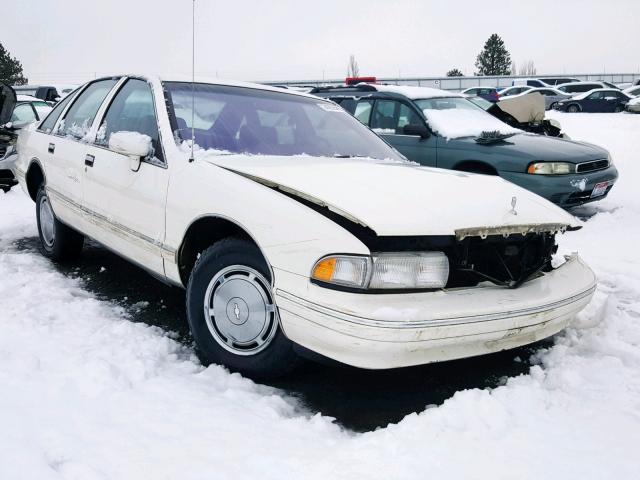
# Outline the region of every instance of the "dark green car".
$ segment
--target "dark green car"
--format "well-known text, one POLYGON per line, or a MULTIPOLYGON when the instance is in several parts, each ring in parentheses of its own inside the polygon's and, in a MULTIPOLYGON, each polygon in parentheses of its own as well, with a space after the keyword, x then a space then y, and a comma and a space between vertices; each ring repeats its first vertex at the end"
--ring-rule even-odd
POLYGON ((595 145, 554 137, 526 133, 506 125, 461 95, 435 89, 419 87, 362 84, 351 87, 322 87, 314 89, 311 93, 335 101, 378 134, 409 159, 422 165, 485 174, 498 175, 565 208, 604 198, 610 191, 619 175, 607 151, 595 145))

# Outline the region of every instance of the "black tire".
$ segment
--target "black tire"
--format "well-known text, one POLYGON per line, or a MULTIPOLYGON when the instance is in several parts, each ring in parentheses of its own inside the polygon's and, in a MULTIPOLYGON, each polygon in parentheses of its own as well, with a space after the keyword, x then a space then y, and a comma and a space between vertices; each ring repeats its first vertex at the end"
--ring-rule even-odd
POLYGON ((51 208, 50 212, 52 219, 52 238, 49 232, 43 231, 43 226, 46 231, 45 220, 40 217, 44 214, 43 203, 49 202, 44 186, 45 185, 41 185, 36 196, 36 214, 39 237, 39 249, 42 254, 52 260, 58 262, 66 261, 74 259, 78 257, 82 251, 84 240, 84 236, 61 222, 56 217, 51 208))
POLYGON ((575 104, 572 104, 567 107, 567 112, 573 113, 577 113, 581 111, 579 106, 575 104))
POLYGON ((187 319, 201 359, 205 364, 213 363, 220 364, 249 377, 260 379, 273 378, 284 375, 292 370, 298 362, 298 357, 294 351, 293 344, 283 333, 279 323, 278 313, 271 289, 271 277, 269 269, 259 249, 251 242, 238 238, 228 238, 217 242, 202 252, 192 271, 187 286, 186 297, 187 319), (222 283, 231 281, 225 280, 218 286, 216 279, 230 271, 231 280, 242 283, 242 279, 234 275, 234 270, 244 269, 259 273, 262 278, 254 278, 255 285, 246 279, 248 285, 272 300, 273 315, 260 310, 253 314, 248 306, 255 302, 241 303, 247 308, 244 323, 251 324, 250 320, 257 319, 265 325, 254 346, 235 346, 233 334, 230 339, 224 336, 224 332, 218 325, 226 323, 232 330, 237 323, 233 321, 229 312, 235 312, 236 320, 240 321, 238 303, 234 305, 234 310, 230 310, 230 304, 239 297, 231 298, 223 309, 226 315, 212 315, 215 305, 225 305, 222 283), (209 314, 205 313, 205 309, 210 307, 209 314), (222 298, 219 304, 215 298, 222 298), (258 342, 265 342, 259 347, 258 342))
POLYGON ((551 103, 548 110, 554 110, 557 105, 557 102, 553 102, 552 105, 551 103))
POLYGON ((619 113, 623 111, 623 108, 619 105, 614 108, 614 113, 619 113))

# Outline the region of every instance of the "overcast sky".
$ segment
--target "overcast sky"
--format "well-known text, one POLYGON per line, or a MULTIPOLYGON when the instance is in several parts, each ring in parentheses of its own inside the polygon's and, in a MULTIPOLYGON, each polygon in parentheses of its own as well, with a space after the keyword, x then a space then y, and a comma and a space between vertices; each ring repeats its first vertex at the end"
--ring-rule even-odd
MULTIPOLYGON (((439 76, 455 66, 470 76, 474 71, 475 58, 490 34, 499 33, 517 64, 533 59, 540 73, 640 72, 640 0, 535 0, 531 1, 443 0, 434 1, 324 0, 311 2, 280 0, 196 0, 196 73, 247 80, 344 78, 349 55, 354 54, 359 62, 361 74, 383 76, 439 76)), ((104 74, 143 71, 147 72, 188 74, 191 69, 191 0, 2 0, 0 42, 22 62, 26 74, 32 83, 79 82, 104 74)))

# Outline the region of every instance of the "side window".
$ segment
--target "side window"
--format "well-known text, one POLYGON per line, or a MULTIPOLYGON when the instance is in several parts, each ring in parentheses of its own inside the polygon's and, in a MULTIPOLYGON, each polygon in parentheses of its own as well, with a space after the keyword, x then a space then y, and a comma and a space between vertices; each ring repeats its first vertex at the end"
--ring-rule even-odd
POLYGON ((594 92, 587 97, 587 99, 591 100, 595 100, 602 99, 603 97, 603 92, 594 92))
POLYGON ((356 99, 352 98, 340 98, 336 99, 331 99, 337 103, 344 109, 353 115, 355 111, 356 107, 356 99))
POLYGON ((67 104, 71 101, 74 96, 70 95, 66 97, 56 105, 46 118, 40 125, 38 129, 46 133, 51 133, 54 126, 67 104))
POLYGON ((13 111, 10 121, 20 125, 24 125, 32 122, 37 120, 36 115, 30 103, 24 103, 16 106, 13 111))
POLYGON ((64 119, 59 125, 56 133, 60 135, 70 135, 79 139, 83 138, 89 131, 97 112, 105 98, 116 83, 118 79, 110 79, 95 82, 89 85, 80 95, 67 112, 64 119))
POLYGON ((404 134, 404 127, 407 125, 422 125, 423 122, 416 112, 411 108, 404 104, 400 104, 399 114, 398 121, 396 128, 396 133, 400 134, 404 134))
POLYGON ((105 114, 96 137, 96 144, 104 146, 108 146, 109 139, 112 133, 124 131, 135 132, 151 137, 155 158, 163 160, 159 134, 151 87, 144 81, 137 79, 129 79, 114 97, 105 114))
POLYGON ((369 125, 370 120, 371 116, 373 101, 371 100, 360 100, 357 105, 354 114, 357 120, 366 125, 369 125))
POLYGON ((391 100, 377 100, 372 115, 370 127, 377 133, 388 134, 396 134, 397 118, 396 110, 399 105, 398 102, 391 100))

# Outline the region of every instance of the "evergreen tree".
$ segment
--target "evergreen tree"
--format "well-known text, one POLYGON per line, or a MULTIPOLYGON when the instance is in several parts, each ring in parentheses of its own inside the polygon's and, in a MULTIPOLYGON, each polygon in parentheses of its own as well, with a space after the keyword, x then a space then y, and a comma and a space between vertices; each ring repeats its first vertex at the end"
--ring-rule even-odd
POLYGON ((0 80, 10 85, 25 85, 29 80, 23 76, 23 69, 21 64, 15 57, 11 57, 10 53, 9 53, 0 42, 0 80))
POLYGON ((457 68, 454 68, 450 70, 446 73, 447 78, 448 77, 459 77, 464 76, 462 72, 457 68))
POLYGON ((486 42, 483 49, 478 56, 475 64, 478 70, 475 75, 510 75, 511 58, 509 53, 505 47, 504 42, 497 34, 492 34, 486 42))

